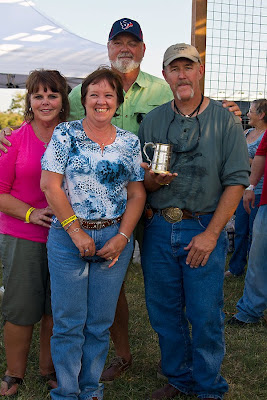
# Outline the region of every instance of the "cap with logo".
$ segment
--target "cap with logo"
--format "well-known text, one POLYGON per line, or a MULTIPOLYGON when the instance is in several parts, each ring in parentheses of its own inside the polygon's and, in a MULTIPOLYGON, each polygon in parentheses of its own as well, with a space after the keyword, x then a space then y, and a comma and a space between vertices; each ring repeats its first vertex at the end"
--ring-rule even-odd
POLYGON ((169 47, 164 53, 163 62, 164 67, 168 66, 170 63, 176 59, 181 58, 186 58, 194 62, 198 62, 201 63, 201 59, 199 53, 195 47, 191 45, 183 43, 179 43, 169 47))
POLYGON ((109 37, 109 41, 113 39, 116 36, 121 33, 128 33, 134 35, 139 41, 143 41, 143 34, 140 26, 139 23, 131 19, 127 18, 123 18, 121 19, 116 21, 113 25, 110 32, 109 37))

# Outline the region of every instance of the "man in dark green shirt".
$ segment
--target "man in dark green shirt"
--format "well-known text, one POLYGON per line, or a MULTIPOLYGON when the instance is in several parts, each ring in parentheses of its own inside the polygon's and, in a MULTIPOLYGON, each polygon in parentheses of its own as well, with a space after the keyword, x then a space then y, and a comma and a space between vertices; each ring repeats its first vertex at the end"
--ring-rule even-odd
POLYGON ((202 95, 199 83, 205 70, 195 47, 182 43, 169 47, 165 52, 163 64, 163 74, 173 93, 174 100, 155 109, 148 114, 140 126, 139 135, 142 146, 146 142, 172 144, 172 153, 169 173, 155 173, 144 163, 146 171, 144 183, 148 193, 148 206, 141 260, 144 273, 146 300, 151 325, 158 334, 161 351, 163 373, 168 379, 168 384, 152 393, 151 400, 171 399, 181 394, 195 394, 202 399, 221 399, 228 388, 227 382, 219 373, 224 354, 223 328, 223 292, 224 270, 227 246, 226 233, 223 229, 235 210, 248 183, 249 163, 246 143, 240 121, 216 102, 202 95), (189 331, 189 322, 192 327, 192 337, 189 331))

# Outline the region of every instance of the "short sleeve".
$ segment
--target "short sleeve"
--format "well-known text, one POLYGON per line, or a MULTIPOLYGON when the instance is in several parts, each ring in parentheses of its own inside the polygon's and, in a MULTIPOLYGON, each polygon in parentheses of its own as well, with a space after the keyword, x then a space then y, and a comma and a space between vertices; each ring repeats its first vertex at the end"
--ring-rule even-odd
POLYGON ((45 170, 58 173, 64 175, 69 156, 70 146, 71 148, 71 142, 70 137, 68 133, 70 127, 68 123, 60 123, 55 129, 50 142, 41 160, 42 170, 45 170))
POLYGON ((8 154, 3 154, 0 158, 0 171, 1 169, 0 178, 0 194, 9 194, 11 190, 13 183, 15 179, 16 171, 16 162, 18 154, 18 150, 20 146, 20 138, 19 135, 21 134, 14 131, 9 139, 12 145, 12 146, 8 148, 8 154))
POLYGON ((140 165, 142 161, 141 150, 140 142, 138 138, 136 138, 135 142, 133 145, 133 150, 132 155, 133 153, 132 159, 132 163, 133 167, 132 172, 130 179, 130 181, 143 181, 144 179, 144 171, 142 167, 140 165))

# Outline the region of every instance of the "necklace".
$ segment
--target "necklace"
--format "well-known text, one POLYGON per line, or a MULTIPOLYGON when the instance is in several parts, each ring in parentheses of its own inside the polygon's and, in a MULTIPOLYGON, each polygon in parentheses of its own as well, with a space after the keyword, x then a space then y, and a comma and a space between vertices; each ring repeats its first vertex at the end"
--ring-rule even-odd
POLYGON ((248 144, 250 144, 256 141, 265 131, 265 129, 261 131, 257 131, 257 128, 253 128, 253 129, 248 131, 246 134, 246 139, 248 144))
MULTIPOLYGON (((111 131, 111 135, 109 136, 108 134, 108 138, 104 141, 100 141, 100 145, 103 147, 105 147, 105 145, 106 145, 108 141, 113 140, 113 139, 112 124, 110 129, 111 131)), ((88 122, 87 121, 85 117, 85 123, 87 127, 91 133, 94 139, 96 139, 97 143, 99 142, 99 139, 94 133, 89 126, 88 122)))
MULTIPOLYGON (((33 127, 35 132, 40 138, 43 143, 44 148, 47 149, 47 147, 50 141, 51 137, 50 138, 48 141, 45 141, 42 136, 38 130, 36 126, 36 123, 34 123, 34 127, 33 127)), ((33 123, 32 124, 33 126, 33 123)))
POLYGON ((197 107, 194 110, 194 111, 189 114, 185 114, 180 110, 179 109, 176 104, 174 99, 174 107, 177 112, 178 113, 183 116, 187 118, 192 117, 196 112, 197 114, 198 115, 200 108, 203 102, 204 98, 203 94, 201 94, 201 100, 197 107))

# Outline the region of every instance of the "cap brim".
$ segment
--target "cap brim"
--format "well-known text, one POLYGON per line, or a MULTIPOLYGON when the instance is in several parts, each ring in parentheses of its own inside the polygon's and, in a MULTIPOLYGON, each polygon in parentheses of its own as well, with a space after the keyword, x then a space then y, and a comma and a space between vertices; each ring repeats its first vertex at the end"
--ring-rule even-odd
POLYGON ((169 65, 170 63, 176 59, 183 58, 185 58, 197 63, 198 61, 200 64, 200 60, 196 57, 192 56, 179 55, 175 55, 175 56, 168 58, 169 59, 163 62, 164 66, 165 67, 169 65))
POLYGON ((114 38, 120 34, 130 34, 132 35, 141 42, 142 42, 142 38, 141 40, 140 37, 134 33, 131 32, 121 31, 119 32, 118 32, 109 37, 109 41, 114 39, 114 38))

